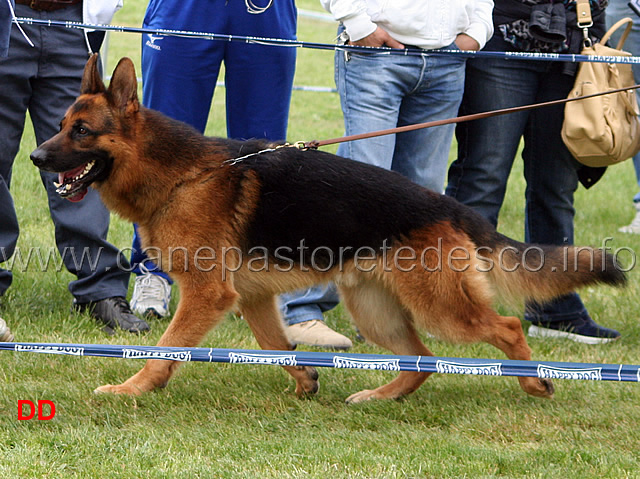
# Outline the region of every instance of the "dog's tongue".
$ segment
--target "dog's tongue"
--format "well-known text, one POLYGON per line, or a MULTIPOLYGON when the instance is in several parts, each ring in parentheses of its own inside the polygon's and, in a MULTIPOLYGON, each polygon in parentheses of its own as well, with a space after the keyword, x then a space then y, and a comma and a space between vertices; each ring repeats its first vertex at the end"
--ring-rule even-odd
POLYGON ((86 195, 88 191, 86 188, 78 192, 72 196, 66 197, 67 200, 73 202, 78 202, 82 200, 86 195))
MULTIPOLYGON (((80 175, 84 170, 85 166, 83 165, 75 169, 66 172, 62 172, 58 174, 58 181, 60 184, 64 184, 66 178, 73 178, 80 175)), ((78 191, 75 195, 66 197, 66 199, 72 202, 78 202, 82 200, 86 196, 87 192, 87 188, 83 188, 85 189, 78 191)))
POLYGON ((64 172, 60 172, 58 177, 58 181, 60 184, 64 184, 65 179, 70 178, 74 178, 79 175, 84 171, 85 165, 81 165, 75 169, 68 171, 64 172))

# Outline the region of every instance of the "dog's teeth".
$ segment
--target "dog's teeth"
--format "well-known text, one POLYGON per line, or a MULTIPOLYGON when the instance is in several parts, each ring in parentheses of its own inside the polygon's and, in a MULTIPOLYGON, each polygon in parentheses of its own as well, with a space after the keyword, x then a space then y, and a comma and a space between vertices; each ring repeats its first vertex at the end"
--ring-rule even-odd
POLYGON ((56 188, 60 188, 58 187, 63 186, 61 184, 55 181, 53 183, 56 188))
POLYGON ((71 188, 71 184, 66 184, 65 186, 65 190, 69 191, 71 188))

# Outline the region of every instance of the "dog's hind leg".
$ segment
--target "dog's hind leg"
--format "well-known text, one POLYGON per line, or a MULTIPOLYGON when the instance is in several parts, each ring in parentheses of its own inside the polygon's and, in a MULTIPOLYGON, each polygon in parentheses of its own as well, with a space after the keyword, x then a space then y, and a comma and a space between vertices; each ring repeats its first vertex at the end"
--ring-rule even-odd
MULTIPOLYGON (((531 353, 518 318, 501 316, 492 309, 489 302, 490 298, 484 291, 484 283, 475 279, 469 280, 465 279, 458 284, 458 290, 454 281, 446 282, 449 286, 448 291, 439 291, 435 294, 430 295, 428 302, 416 293, 405 287, 403 301, 412 309, 416 324, 425 328, 438 337, 456 343, 486 342, 496 347, 505 353, 510 360, 531 360, 531 353)), ((520 384, 525 392, 538 397, 550 397, 553 393, 553 384, 549 381, 531 377, 518 377, 520 384)))
MULTIPOLYGON (((446 268, 436 276, 419 275, 399 277, 395 284, 401 284, 401 300, 412 312, 416 325, 425 329, 442 339, 456 343, 486 342, 496 347, 505 353, 510 360, 531 360, 531 353, 518 318, 500 316, 491 307, 492 298, 485 280, 481 274, 473 270, 458 274, 446 268), (424 292, 431 289, 431 294, 425 295, 424 292)), ((553 386, 550 381, 529 377, 518 377, 520 384, 525 392, 538 397, 550 397, 553 393, 553 386)))
MULTIPOLYGON (((181 299, 175 315, 157 345, 169 347, 196 347, 207 333, 224 318, 224 313, 230 309, 236 301, 238 295, 229 283, 220 282, 215 284, 200 284, 187 287, 180 282, 181 299)), ((180 364, 180 361, 160 360, 151 359, 147 361, 143 369, 120 385, 107 385, 97 388, 94 392, 136 395, 158 388, 166 386, 170 378, 180 364)))
MULTIPOLYGON (((504 352, 509 359, 520 360, 531 360, 531 350, 526 341, 522 328, 520 320, 515 317, 503 317, 492 311, 491 312, 491 318, 483 328, 482 334, 483 336, 482 340, 496 347, 504 352)), ((534 396, 549 398, 553 395, 554 391, 553 383, 549 380, 532 377, 518 377, 521 388, 526 392, 534 396)))
MULTIPOLYGON (((239 306, 240 311, 253 333, 261 348, 267 350, 292 350, 293 348, 286 335, 283 322, 276 301, 276 296, 259 299, 242 300, 239 306)), ((308 394, 315 394, 318 390, 318 374, 314 367, 296 366, 282 366, 296 381, 296 395, 301 396, 308 394)))
MULTIPOLYGON (((344 302, 361 334, 369 340, 399 355, 418 355, 429 356, 433 355, 420 339, 413 325, 410 313, 403 309, 399 302, 384 287, 373 282, 367 282, 353 287, 344 286, 340 288, 344 302)), ((431 373, 411 372, 403 371, 393 380, 387 384, 372 390, 363 390, 348 397, 346 403, 357 403, 372 399, 397 399, 413 392, 426 380, 431 373)))

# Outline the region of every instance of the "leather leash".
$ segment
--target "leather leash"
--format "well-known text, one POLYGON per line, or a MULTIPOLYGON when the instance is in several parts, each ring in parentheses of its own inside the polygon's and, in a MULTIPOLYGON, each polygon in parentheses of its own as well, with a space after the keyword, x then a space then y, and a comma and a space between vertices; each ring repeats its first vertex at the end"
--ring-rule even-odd
POLYGON ((632 86, 623 88, 605 91, 587 95, 527 105, 484 112, 446 119, 427 122, 371 132, 346 136, 324 140, 314 140, 306 142, 298 142, 292 145, 286 145, 304 149, 316 149, 322 146, 370 138, 420 129, 444 125, 469 121, 518 112, 531 110, 544 107, 568 103, 569 102, 587 99, 605 95, 623 92, 640 88, 640 83, 632 86))

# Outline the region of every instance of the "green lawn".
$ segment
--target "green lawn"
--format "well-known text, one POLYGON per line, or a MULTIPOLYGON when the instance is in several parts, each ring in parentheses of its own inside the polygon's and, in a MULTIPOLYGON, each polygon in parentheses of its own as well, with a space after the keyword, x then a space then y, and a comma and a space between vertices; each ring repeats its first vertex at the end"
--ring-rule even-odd
MULTIPOLYGON (((95 386, 123 381, 142 366, 143 361, 3 352, 0 356, 0 477, 5 478, 287 478, 401 478, 446 477, 607 478, 640 477, 640 384, 556 380, 556 397, 551 400, 534 399, 521 391, 515 379, 446 375, 432 377, 416 393, 405 399, 346 406, 343 400, 352 392, 386 383, 393 375, 385 372, 321 369, 321 391, 309 401, 296 399, 293 381, 279 367, 194 363, 185 364, 166 389, 136 398, 93 395, 95 386), (54 401, 57 415, 50 421, 19 421, 17 412, 19 399, 54 401)), ((71 297, 66 288, 72 276, 66 272, 32 270, 15 273, 14 283, 2 300, 0 315, 8 321, 18 341, 154 345, 169 321, 153 321, 150 334, 138 337, 123 333, 107 338, 89 317, 70 314, 71 297)), ((622 332, 623 337, 615 343, 596 347, 560 341, 530 340, 535 360, 640 364, 639 279, 636 269, 632 270, 628 289, 588 288, 580 293, 595 319, 622 332)), ((610 247, 640 251, 640 237, 619 234, 616 229, 633 217, 631 199, 637 188, 631 162, 612 168, 594 188, 577 192, 576 243, 599 245, 608 237, 610 247)), ((21 224, 20 248, 51 248, 55 243, 40 178, 27 156, 36 145, 29 125, 14 170, 12 189, 21 224)), ((331 138, 342 134, 342 120, 337 94, 295 91, 293 96, 289 141, 331 138)), ((333 86, 333 54, 301 49, 295 85, 333 86)), ((520 160, 515 164, 499 229, 514 238, 522 239, 524 185, 520 160)), ((231 318, 209 334, 203 346, 253 349, 258 347, 243 320, 231 318)), ((428 347, 440 356, 502 358, 501 353, 487 345, 457 346, 425 338, 428 347)), ((139 64, 140 37, 134 34, 116 33, 110 36, 108 54, 110 70, 121 56, 130 56, 139 64)), ((332 43, 336 25, 302 18, 299 39, 332 43)), ((146 2, 128 0, 113 24, 140 25, 146 2)), ((130 247, 132 227, 114 216, 109 239, 120 248, 130 247)), ((223 95, 217 91, 207 133, 224 136, 223 95)), ((356 335, 345 312, 340 308, 328 315, 329 324, 354 339, 356 335)), ((379 347, 357 342, 353 353, 385 353, 379 347)), ((299 7, 320 10, 316 0, 298 1, 299 7)))

